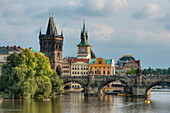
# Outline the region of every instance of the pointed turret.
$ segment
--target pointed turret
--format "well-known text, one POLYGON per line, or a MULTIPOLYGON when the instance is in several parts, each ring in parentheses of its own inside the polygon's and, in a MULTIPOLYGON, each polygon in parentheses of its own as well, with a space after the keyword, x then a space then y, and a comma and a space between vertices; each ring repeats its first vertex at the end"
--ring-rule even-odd
POLYGON ((47 29, 46 34, 47 35, 53 35, 57 36, 58 35, 57 30, 55 26, 53 17, 50 17, 49 20, 47 29))
POLYGON ((88 37, 87 32, 85 26, 85 21, 84 19, 83 28, 81 32, 81 40, 80 44, 77 45, 79 46, 83 45, 86 46, 90 46, 87 41, 88 37))
POLYGON ((40 29, 39 35, 41 35, 41 26, 40 29))
POLYGON ((63 30, 61 30, 61 36, 63 36, 63 30))

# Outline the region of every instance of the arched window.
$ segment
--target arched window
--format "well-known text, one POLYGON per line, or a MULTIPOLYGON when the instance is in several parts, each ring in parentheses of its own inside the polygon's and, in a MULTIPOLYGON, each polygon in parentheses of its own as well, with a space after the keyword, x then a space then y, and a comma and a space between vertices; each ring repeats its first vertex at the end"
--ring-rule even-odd
POLYGON ((102 61, 99 61, 98 64, 102 64, 102 61))

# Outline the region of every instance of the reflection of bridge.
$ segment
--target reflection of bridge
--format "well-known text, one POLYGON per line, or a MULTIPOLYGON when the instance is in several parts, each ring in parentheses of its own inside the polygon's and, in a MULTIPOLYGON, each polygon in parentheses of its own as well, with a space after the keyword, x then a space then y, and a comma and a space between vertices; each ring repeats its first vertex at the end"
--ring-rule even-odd
POLYGON ((139 75, 135 77, 123 76, 94 76, 91 74, 88 76, 86 76, 62 77, 64 84, 67 84, 68 82, 72 82, 74 81, 78 83, 84 88, 85 92, 85 94, 92 95, 96 95, 103 94, 104 87, 108 84, 115 81, 119 80, 121 83, 126 85, 125 88, 125 93, 132 94, 133 97, 143 97, 150 96, 150 91, 153 87, 162 83, 170 83, 170 76, 139 76, 139 75))

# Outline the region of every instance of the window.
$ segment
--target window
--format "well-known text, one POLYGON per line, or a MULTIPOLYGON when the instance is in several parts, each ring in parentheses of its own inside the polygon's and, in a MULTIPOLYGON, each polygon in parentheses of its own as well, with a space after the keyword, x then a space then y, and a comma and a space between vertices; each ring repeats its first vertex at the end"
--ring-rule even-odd
POLYGON ((81 49, 81 52, 84 53, 86 51, 83 49, 81 49))
POLYGON ((102 64, 102 61, 99 61, 98 64, 102 64))
POLYGON ((103 71, 103 74, 105 74, 105 71, 103 71))
POLYGON ((109 74, 110 74, 109 70, 108 73, 109 74))
POLYGON ((56 49, 58 49, 58 45, 56 45, 56 49))
POLYGON ((95 71, 95 74, 97 74, 97 71, 95 71))
POLYGON ((59 45, 59 49, 61 49, 61 45, 59 45))

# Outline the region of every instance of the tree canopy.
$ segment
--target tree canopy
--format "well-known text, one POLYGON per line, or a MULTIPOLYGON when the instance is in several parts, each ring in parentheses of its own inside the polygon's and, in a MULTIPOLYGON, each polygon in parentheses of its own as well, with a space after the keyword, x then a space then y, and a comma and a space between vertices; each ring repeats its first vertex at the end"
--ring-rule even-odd
POLYGON ((41 53, 35 52, 37 53, 33 53, 28 49, 26 49, 21 52, 22 53, 17 53, 15 52, 9 56, 7 58, 7 63, 3 65, 2 70, 2 75, 0 79, 1 89, 4 89, 4 91, 9 93, 9 95, 14 94, 16 99, 17 98, 19 97, 19 94, 22 94, 23 98, 45 98, 49 96, 52 93, 56 92, 56 93, 60 91, 63 84, 62 80, 59 78, 56 72, 52 71, 48 57, 46 57, 41 53))

